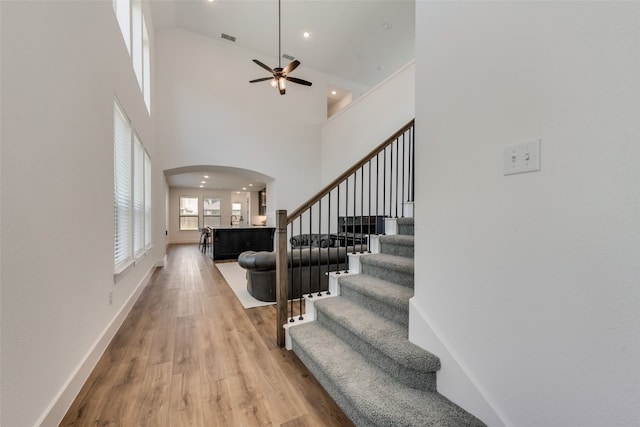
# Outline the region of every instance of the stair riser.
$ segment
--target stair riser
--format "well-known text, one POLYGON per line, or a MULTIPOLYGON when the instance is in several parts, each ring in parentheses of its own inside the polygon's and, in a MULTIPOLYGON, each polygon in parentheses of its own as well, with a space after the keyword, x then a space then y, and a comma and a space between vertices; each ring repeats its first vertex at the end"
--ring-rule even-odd
POLYGON ((402 325, 408 328, 409 315, 408 306, 405 309, 387 304, 383 301, 363 294, 352 288, 347 285, 343 285, 341 288, 341 296, 370 310, 381 315, 387 319, 402 325))
POLYGON ((392 281, 397 284, 414 289, 414 277, 413 272, 409 273, 404 271, 393 270, 393 266, 383 266, 375 264, 370 264, 361 262, 361 273, 387 280, 392 281))
POLYGON ((398 234, 403 235, 414 235, 414 229, 413 225, 407 225, 399 224, 398 227, 398 234))
POLYGON ((323 325, 343 340, 350 343, 352 348, 356 350, 370 362, 398 381, 410 387, 427 391, 436 391, 436 377, 435 373, 417 371, 402 366, 378 350, 358 335, 347 329, 335 321, 332 317, 327 315, 321 310, 317 311, 318 316, 317 320, 323 325))

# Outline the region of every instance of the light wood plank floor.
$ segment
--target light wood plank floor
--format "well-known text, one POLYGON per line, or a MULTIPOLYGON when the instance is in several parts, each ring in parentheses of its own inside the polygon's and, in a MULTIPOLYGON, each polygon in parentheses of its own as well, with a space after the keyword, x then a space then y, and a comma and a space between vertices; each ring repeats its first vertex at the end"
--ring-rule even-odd
POLYGON ((196 245, 175 245, 168 248, 168 266, 158 269, 73 403, 62 422, 63 426, 253 426, 352 426, 351 422, 293 353, 277 347, 275 335, 275 305, 244 310, 208 255, 201 254, 196 245))

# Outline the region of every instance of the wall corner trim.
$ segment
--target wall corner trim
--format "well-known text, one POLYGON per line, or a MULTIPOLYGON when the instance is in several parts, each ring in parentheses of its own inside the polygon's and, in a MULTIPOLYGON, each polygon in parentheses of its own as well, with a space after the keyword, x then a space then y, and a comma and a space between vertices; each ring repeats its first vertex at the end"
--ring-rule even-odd
POLYGON ((437 374, 438 392, 465 409, 488 425, 494 427, 507 427, 512 425, 496 403, 471 372, 458 354, 432 325, 433 323, 422 309, 416 303, 415 298, 411 298, 409 308, 409 341, 431 352, 441 359, 442 368, 437 374))

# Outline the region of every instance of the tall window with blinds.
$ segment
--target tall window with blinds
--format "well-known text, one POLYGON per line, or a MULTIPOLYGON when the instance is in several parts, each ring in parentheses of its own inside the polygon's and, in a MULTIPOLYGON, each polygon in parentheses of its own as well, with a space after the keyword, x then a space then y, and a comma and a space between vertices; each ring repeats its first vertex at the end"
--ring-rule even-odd
POLYGON ((134 255, 138 258, 145 249, 144 240, 145 228, 144 224, 145 220, 144 173, 144 149, 136 134, 134 134, 134 150, 133 154, 134 168, 133 205, 134 227, 134 255))
POLYGON ((152 215, 151 202, 151 161, 149 155, 145 150, 144 155, 144 183, 145 205, 145 247, 147 250, 151 248, 152 244, 152 236, 151 219, 152 215))
POLYGON ((152 245, 151 232, 151 159, 120 105, 115 100, 114 105, 114 270, 115 274, 120 274, 137 259, 145 255, 152 245))
POLYGON ((150 41, 142 6, 142 0, 112 0, 113 9, 128 52, 131 56, 132 64, 146 106, 149 113, 151 112, 151 86, 150 77, 151 73, 150 69, 151 65, 150 54, 150 41))
POLYGON ((124 269, 132 259, 132 187, 131 173, 132 169, 131 127, 128 120, 116 102, 114 106, 114 212, 115 244, 114 253, 116 274, 124 269))

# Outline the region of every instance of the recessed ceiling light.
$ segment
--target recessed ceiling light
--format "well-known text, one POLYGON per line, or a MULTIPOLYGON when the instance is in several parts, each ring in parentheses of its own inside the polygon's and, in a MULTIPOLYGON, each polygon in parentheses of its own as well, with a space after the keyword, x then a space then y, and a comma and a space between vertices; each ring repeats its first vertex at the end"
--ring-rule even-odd
POLYGON ((308 38, 310 37, 310 33, 308 32, 304 32, 303 35, 304 38, 308 38))
POLYGON ((213 2, 215 0, 208 0, 209 2, 213 2))
POLYGON ((209 176, 208 175, 204 175, 204 178, 209 178, 209 176))
POLYGON ((201 181, 201 184, 206 184, 206 181, 201 181))
POLYGON ((201 188, 202 188, 205 186, 203 185, 198 186, 201 188))
POLYGON ((249 184, 250 187, 254 186, 252 185, 254 184, 249 184))
POLYGON ((246 190, 246 187, 243 187, 242 190, 246 190))
POLYGON ((332 91, 331 92, 332 95, 336 95, 338 93, 334 90, 332 91))

